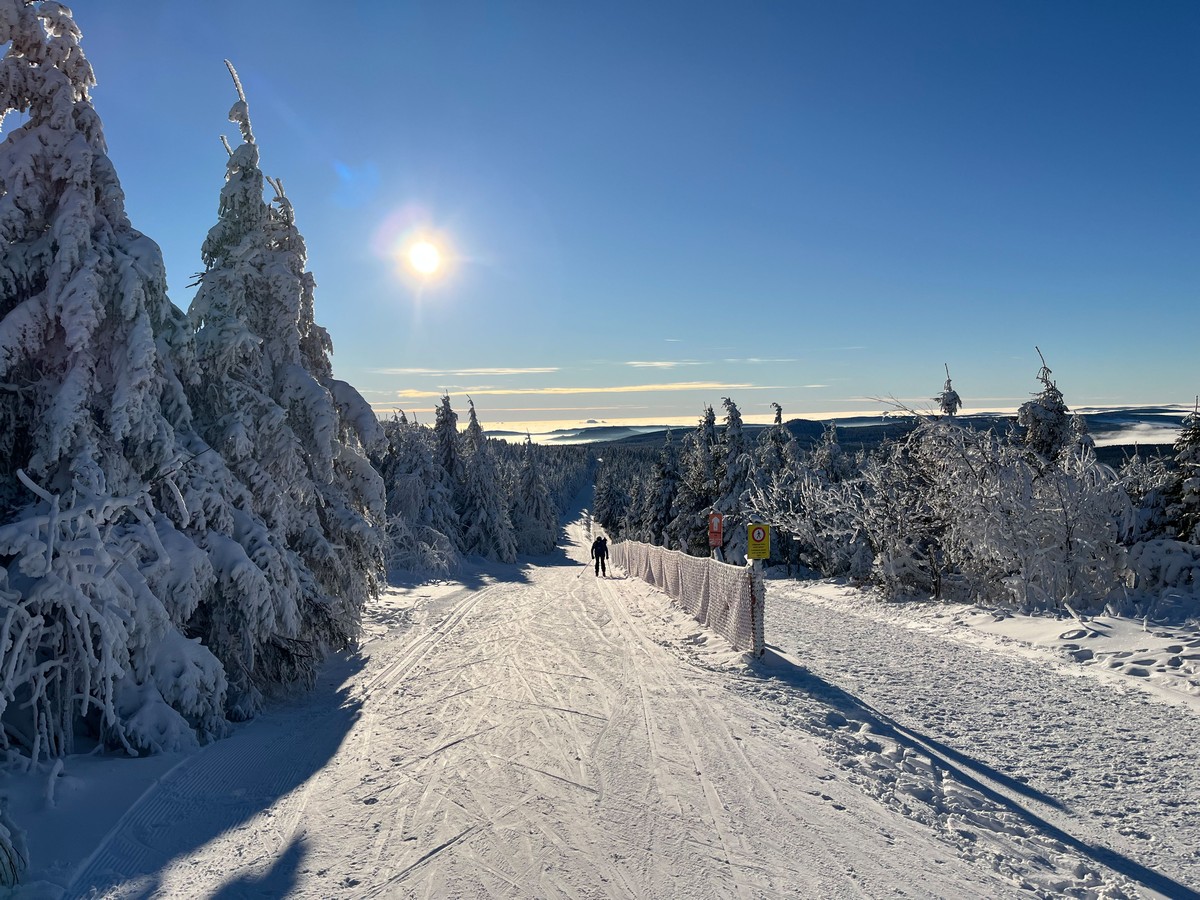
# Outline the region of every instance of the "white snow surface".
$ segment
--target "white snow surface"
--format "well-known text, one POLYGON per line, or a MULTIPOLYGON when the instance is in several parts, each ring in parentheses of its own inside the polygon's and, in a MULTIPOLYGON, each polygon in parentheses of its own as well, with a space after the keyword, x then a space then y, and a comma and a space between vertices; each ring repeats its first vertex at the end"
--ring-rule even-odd
POLYGON ((392 588, 370 609, 362 651, 327 663, 316 690, 287 699, 198 752, 133 759, 81 756, 0 782, 17 823, 28 830, 33 869, 15 897, 697 897, 1197 897, 1200 884, 1200 795, 1197 771, 1200 635, 1195 628, 1145 628, 1137 621, 1002 617, 966 606, 890 604, 832 582, 768 581, 765 659, 752 662, 689 618, 654 588, 621 574, 597 579, 588 566, 583 520, 567 526, 567 549, 524 566, 493 566, 463 581, 392 588))

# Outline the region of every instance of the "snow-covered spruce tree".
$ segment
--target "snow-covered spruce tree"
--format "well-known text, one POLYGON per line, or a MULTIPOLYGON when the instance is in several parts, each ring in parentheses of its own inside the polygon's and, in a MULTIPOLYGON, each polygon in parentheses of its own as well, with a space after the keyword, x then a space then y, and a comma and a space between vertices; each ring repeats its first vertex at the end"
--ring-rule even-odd
POLYGON ((1052 372, 1046 365, 1039 348, 1035 348, 1043 362, 1037 376, 1042 385, 1042 390, 1018 409, 1017 422, 1023 433, 1022 438, 1024 445, 1043 466, 1053 464, 1061 452, 1074 442, 1071 416, 1062 394, 1050 377, 1052 372))
POLYGON ((777 403, 771 403, 775 416, 772 425, 761 432, 755 452, 754 469, 756 480, 764 481, 769 479, 773 473, 781 471, 799 452, 794 437, 782 420, 782 407, 777 403))
MULTIPOLYGON (((158 246, 131 227, 89 90, 95 82, 69 11, 60 4, 3 0, 0 4, 0 44, 8 45, 0 69, 1 112, 28 114, 0 143, 0 590, 0 613, 8 623, 9 643, 0 650, 0 744, 16 744, 34 760, 70 753, 77 733, 94 736, 133 752, 184 748, 222 732, 225 676, 212 654, 180 633, 214 576, 204 553, 175 527, 192 518, 186 506, 212 490, 191 491, 186 471, 216 465, 209 459, 193 465, 188 456, 205 450, 186 433, 188 414, 170 358, 174 346, 186 343, 186 322, 168 300, 158 246)), ((5 855, 13 846, 0 839, 5 855)))
POLYGON ((643 528, 648 491, 648 482, 641 471, 630 481, 620 533, 622 539, 644 542, 648 542, 648 537, 643 528))
MULTIPOLYGON (((774 418, 773 424, 761 432, 754 453, 754 465, 752 473, 752 485, 746 501, 749 509, 761 518, 763 514, 754 500, 755 496, 761 495, 777 476, 781 476, 799 457, 801 452, 794 436, 782 420, 782 407, 777 403, 772 403, 774 418)), ((775 525, 776 531, 772 536, 770 564, 788 563, 790 569, 796 543, 792 535, 771 519, 762 519, 775 525)))
MULTIPOLYGON (((465 510, 465 476, 463 440, 458 430, 458 417, 452 408, 449 395, 443 395, 435 413, 434 432, 436 440, 435 458, 447 474, 453 487, 453 506, 461 521, 465 510)), ((456 546, 460 551, 464 548, 462 531, 453 536, 456 546)))
POLYGON ((463 469, 462 494, 463 550, 467 555, 478 555, 492 561, 510 563, 515 561, 517 553, 512 524, 508 512, 507 501, 489 445, 478 420, 473 402, 469 399, 469 422, 465 439, 466 451, 463 469))
POLYGON ((1163 455, 1143 453, 1140 448, 1135 448, 1134 454, 1125 460, 1118 472, 1121 484, 1127 493, 1134 508, 1134 522, 1130 537, 1132 543, 1164 537, 1168 533, 1175 537, 1176 532, 1170 520, 1168 510, 1171 504, 1171 488, 1176 471, 1169 469, 1163 455))
POLYGON ((667 546, 667 528, 671 520, 671 508, 679 488, 679 476, 677 459, 669 427, 665 435, 663 447, 654 465, 646 495, 645 511, 642 523, 643 529, 649 542, 661 546, 667 546))
POLYGON ((249 490, 250 503, 236 505, 234 535, 266 575, 267 590, 256 594, 261 609, 242 612, 257 628, 238 620, 236 599, 212 606, 199 625, 230 671, 239 696, 234 713, 253 714, 261 687, 284 681, 310 679, 325 651, 344 645, 356 635, 361 607, 382 581, 382 523, 384 507, 383 483, 365 456, 364 447, 382 439, 382 431, 369 407, 350 386, 331 378, 329 337, 313 320, 313 278, 305 270, 305 249, 290 206, 277 182, 273 205, 264 200, 265 183, 243 92, 230 65, 238 98, 229 115, 241 130, 242 144, 230 150, 217 218, 201 249, 206 268, 189 312, 195 331, 196 361, 205 377, 188 387, 198 430, 220 452, 249 490), (244 541, 256 519, 265 525, 266 533, 244 541))
POLYGON ((684 438, 680 461, 681 481, 672 509, 672 520, 667 530, 670 536, 670 547, 697 556, 709 556, 706 518, 717 498, 718 483, 715 472, 713 449, 717 441, 714 410, 706 405, 697 427, 684 438))
POLYGON ((594 520, 598 524, 616 541, 624 538, 623 532, 630 498, 619 482, 617 474, 618 469, 615 454, 610 454, 603 465, 597 470, 592 511, 594 520))
POLYGON ((821 441, 811 449, 809 456, 809 466, 822 475, 823 478, 832 483, 836 483, 853 478, 857 473, 856 463, 842 448, 839 442, 836 423, 829 421, 823 431, 821 441))
POLYGON ((406 421, 402 415, 385 425, 388 447, 378 460, 378 467, 387 489, 387 507, 390 566, 419 573, 447 574, 458 567, 457 539, 461 526, 453 505, 453 486, 447 473, 436 460, 436 439, 431 429, 406 421))
POLYGON ((1200 545, 1200 399, 1195 408, 1183 421, 1180 434, 1174 445, 1175 472, 1169 490, 1171 503, 1168 514, 1179 540, 1200 545))
POLYGON ((528 434, 524 445, 518 486, 514 494, 516 498, 512 516, 518 551, 525 554, 543 555, 551 552, 557 544, 558 530, 558 514, 550 499, 531 439, 528 434))
POLYGON ((948 364, 944 364, 946 371, 946 380, 940 394, 935 399, 943 415, 952 418, 957 414, 962 405, 961 399, 957 392, 953 389, 948 368, 948 364))
POLYGON ((748 536, 747 532, 748 516, 747 501, 753 474, 753 461, 743 429, 743 421, 739 410, 734 401, 727 397, 722 400, 726 412, 725 425, 720 442, 724 464, 713 509, 725 515, 723 552, 725 560, 733 564, 742 564, 748 548, 748 536))
POLYGON ((265 269, 271 294, 285 299, 279 311, 298 309, 294 329, 281 329, 277 337, 289 341, 278 377, 282 403, 300 443, 317 496, 316 510, 325 536, 305 534, 297 548, 334 604, 305 610, 307 622, 324 647, 341 648, 357 638, 363 606, 377 595, 384 582, 384 532, 386 493, 381 477, 369 460, 369 453, 381 451, 385 444, 383 429, 371 406, 351 384, 333 377, 331 359, 332 343, 326 330, 314 322, 315 278, 306 270, 307 256, 304 241, 295 223, 294 211, 279 180, 269 180, 275 193, 268 221, 270 255, 265 269), (293 334, 298 336, 298 355, 293 352, 290 342, 293 334))

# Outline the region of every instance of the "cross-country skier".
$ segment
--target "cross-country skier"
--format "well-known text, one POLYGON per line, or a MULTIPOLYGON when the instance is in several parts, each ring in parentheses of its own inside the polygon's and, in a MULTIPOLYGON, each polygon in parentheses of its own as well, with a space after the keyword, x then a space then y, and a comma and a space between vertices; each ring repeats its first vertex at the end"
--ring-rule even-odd
POLYGON ((595 571, 597 576, 603 575, 606 576, 606 561, 609 552, 606 538, 601 535, 596 538, 591 547, 591 555, 595 562, 595 571))

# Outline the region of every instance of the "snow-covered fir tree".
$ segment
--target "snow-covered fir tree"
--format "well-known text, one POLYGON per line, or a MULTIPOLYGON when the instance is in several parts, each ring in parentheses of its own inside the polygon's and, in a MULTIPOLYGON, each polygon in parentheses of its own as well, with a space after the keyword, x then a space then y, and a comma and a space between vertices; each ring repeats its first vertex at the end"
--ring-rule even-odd
POLYGON ((665 547, 668 543, 667 530, 671 520, 671 511, 679 486, 678 462, 669 427, 665 435, 663 448, 658 456, 652 471, 646 495, 645 509, 642 521, 642 526, 648 542, 665 547))
POLYGON ((389 562, 392 567, 423 573, 448 574, 458 567, 458 544, 461 525, 453 504, 454 487, 447 472, 436 460, 436 437, 431 429, 407 421, 402 414, 385 426, 388 443, 387 451, 379 457, 378 467, 386 485, 389 547, 389 562))
POLYGON ((852 478, 857 470, 853 459, 849 457, 840 445, 836 423, 831 421, 826 424, 820 442, 811 450, 809 463, 812 469, 830 482, 837 483, 852 478))
POLYGON ((611 454, 597 472, 592 510, 594 520, 615 540, 622 539, 630 498, 618 479, 618 469, 615 454, 611 454))
POLYGON ((671 548, 685 551, 692 555, 708 555, 707 516, 717 498, 718 482, 716 477, 713 451, 717 441, 714 410, 706 405, 697 427, 685 437, 680 459, 681 481, 672 509, 672 521, 668 529, 671 536, 671 548))
POLYGON ((314 322, 315 278, 306 269, 307 255, 304 241, 295 223, 294 211, 279 180, 269 181, 275 193, 268 222, 270 256, 266 269, 272 294, 286 299, 280 310, 297 311, 294 328, 281 330, 280 337, 289 341, 279 381, 281 398, 300 443, 317 496, 316 509, 326 540, 312 534, 300 542, 299 551, 334 605, 317 607, 311 625, 326 647, 341 648, 357 639, 362 607, 377 595, 383 583, 385 487, 368 456, 385 446, 384 432, 371 406, 351 384, 333 377, 331 360, 332 342, 326 330, 314 322), (298 355, 293 352, 290 341, 297 334, 298 355))
POLYGON ((193 537, 208 527, 195 512, 219 504, 223 466, 194 435, 172 356, 186 354, 187 322, 167 298, 161 255, 155 244, 132 228, 90 93, 93 77, 69 11, 60 3, 0 2, 0 44, 8 45, 0 69, 1 112, 28 114, 0 143, 0 527, 0 610, 14 631, 0 654, 0 743, 15 739, 32 760, 71 752, 78 735, 137 752, 189 747, 224 730, 225 672, 209 650, 185 638, 189 621, 214 584, 213 565, 193 537))
POLYGON ((238 602, 214 605, 202 625, 206 638, 225 662, 239 696, 237 714, 253 713, 261 686, 297 678, 309 679, 326 650, 344 645, 356 636, 361 607, 382 582, 383 483, 364 454, 365 446, 382 440, 382 431, 369 407, 350 386, 331 378, 329 337, 313 320, 313 278, 305 269, 305 249, 288 200, 276 182, 274 203, 268 204, 246 100, 231 66, 238 98, 229 115, 241 132, 242 142, 229 153, 216 222, 201 248, 206 268, 188 314, 195 328, 196 359, 205 376, 188 387, 198 427, 205 439, 225 457, 250 492, 250 502, 234 510, 235 535, 254 523, 236 524, 237 518, 258 517, 269 529, 248 549, 266 578, 266 588, 238 602))
POLYGON ((465 459, 463 467, 461 519, 463 523, 463 549, 466 554, 481 556, 489 560, 507 563, 515 562, 517 552, 512 523, 509 516, 507 499, 486 437, 478 421, 473 401, 469 399, 469 421, 465 437, 465 459))
POLYGON ((953 418, 962 406, 962 402, 960 396, 952 387, 948 364, 944 364, 946 371, 946 379, 942 391, 934 399, 943 415, 953 418))
MULTIPOLYGON (((754 452, 754 464, 750 489, 745 501, 746 507, 760 516, 759 505, 756 500, 765 494, 774 479, 790 479, 795 472, 801 452, 793 434, 782 421, 782 407, 774 402, 770 404, 774 412, 774 422, 760 434, 754 452)), ((777 533, 772 535, 770 563, 786 562, 790 566, 794 543, 790 534, 776 521, 777 533)), ((775 521, 768 517, 764 521, 775 521)))
POLYGON ((743 421, 736 403, 727 397, 722 400, 726 413, 720 443, 724 463, 714 508, 725 515, 723 552, 727 561, 738 565, 742 562, 748 547, 747 519, 747 501, 753 474, 753 461, 743 429, 743 421))
POLYGON ((1168 514, 1180 540, 1200 545, 1200 399, 1194 410, 1185 417, 1180 434, 1174 445, 1175 472, 1170 492, 1172 501, 1168 514))
POLYGON ((541 555, 551 552, 557 544, 558 530, 558 512, 552 504, 542 473, 542 468, 531 439, 528 434, 523 448, 519 481, 516 491, 512 520, 516 537, 518 551, 525 554, 541 555))
POLYGON ((1042 385, 1042 390, 1018 409, 1017 422, 1023 432, 1023 444, 1044 464, 1052 464, 1062 451, 1074 442, 1070 412, 1059 389, 1050 377, 1052 372, 1046 365, 1039 349, 1035 348, 1042 359, 1042 365, 1037 376, 1042 385))

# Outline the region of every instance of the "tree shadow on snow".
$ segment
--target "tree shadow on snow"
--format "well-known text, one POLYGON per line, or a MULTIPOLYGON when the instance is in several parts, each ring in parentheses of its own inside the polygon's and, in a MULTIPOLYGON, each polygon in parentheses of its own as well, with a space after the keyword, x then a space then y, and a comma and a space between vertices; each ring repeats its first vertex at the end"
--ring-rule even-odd
POLYGON ((258 875, 248 874, 234 879, 226 883, 212 895, 211 900, 243 900, 250 897, 289 897, 297 886, 299 869, 309 852, 303 837, 295 837, 284 852, 278 856, 268 871, 258 875))
POLYGON ((928 757, 938 766, 952 774, 956 780, 974 789, 997 805, 1021 818, 1040 832, 1061 842, 1080 854, 1151 889, 1180 900, 1200 900, 1200 893, 1110 848, 1091 844, 1073 836, 1021 805, 1013 798, 991 787, 969 773, 967 768, 1011 791, 1060 810, 1065 809, 1060 801, 928 736, 904 727, 866 702, 791 661, 768 645, 763 658, 750 664, 752 670, 759 678, 775 680, 804 693, 830 707, 830 725, 836 727, 837 714, 849 721, 868 725, 873 732, 891 739, 904 748, 928 757))
MULTIPOLYGON (((366 661, 355 653, 334 655, 323 665, 312 691, 297 690, 289 699, 273 701, 257 718, 236 727, 230 736, 210 744, 186 759, 134 803, 79 871, 64 896, 92 898, 120 885, 119 895, 129 899, 163 896, 162 873, 174 861, 188 858, 217 838, 255 819, 284 799, 284 811, 299 816, 306 795, 298 789, 330 762, 359 718, 362 700, 351 696, 354 678, 366 661)), ((306 851, 301 842, 293 840, 275 857, 268 874, 242 877, 228 883, 216 896, 285 896, 306 851)), ((273 858, 277 848, 261 846, 264 857, 273 858)))

